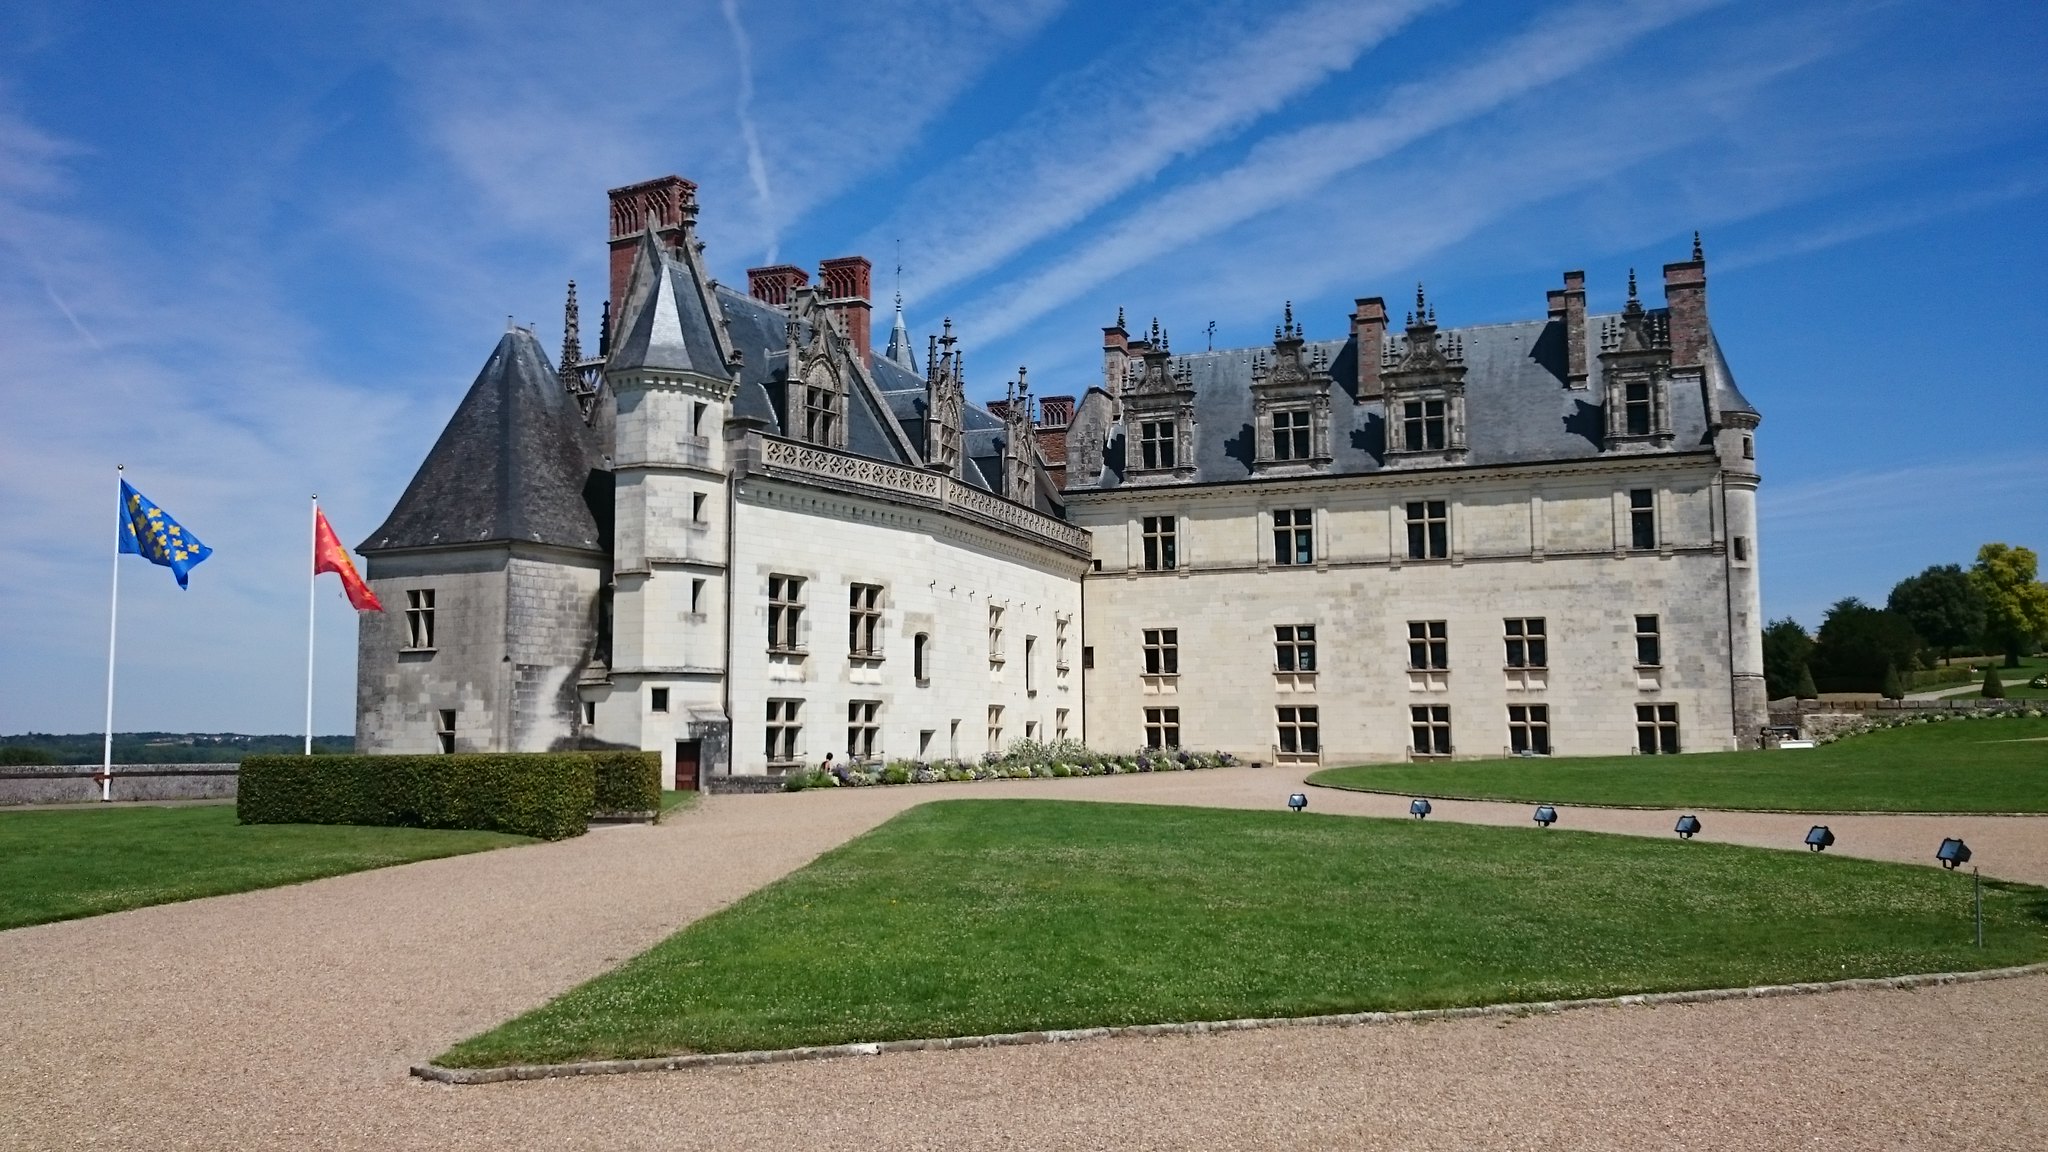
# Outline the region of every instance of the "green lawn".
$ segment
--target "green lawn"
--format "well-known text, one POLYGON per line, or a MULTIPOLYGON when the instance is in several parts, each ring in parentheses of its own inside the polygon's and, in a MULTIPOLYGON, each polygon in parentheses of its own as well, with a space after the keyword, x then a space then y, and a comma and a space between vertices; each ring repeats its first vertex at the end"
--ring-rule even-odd
POLYGON ((952 800, 920 806, 537 1010, 454 1047, 440 1063, 472 1067, 1137 1023, 1447 1006, 1991 967, 2048 959, 2048 889, 1985 883, 1986 949, 1971 948, 1968 879, 1929 868, 1675 840, 1269 812, 1021 800, 952 800))
POLYGON ((693 790, 663 790, 660 812, 664 814, 678 810, 686 810, 695 806, 699 793, 693 790))
POLYGON ((349 872, 530 842, 527 838, 490 832, 319 825, 239 825, 233 804, 193 806, 0 812, 0 929, 101 914, 124 909, 300 882, 349 872))
POLYGON ((1672 757, 1573 757, 1355 766, 1322 770, 1309 779, 1326 786, 1438 796, 1568 804, 1831 811, 2048 812, 2048 718, 1997 718, 1915 725, 1856 736, 1814 749, 1692 754, 1672 757))

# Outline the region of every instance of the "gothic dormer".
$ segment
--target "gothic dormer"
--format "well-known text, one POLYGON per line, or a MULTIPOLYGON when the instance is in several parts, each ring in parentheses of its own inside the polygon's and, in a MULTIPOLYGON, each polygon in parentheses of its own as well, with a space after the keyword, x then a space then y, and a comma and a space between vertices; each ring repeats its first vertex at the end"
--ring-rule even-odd
POLYGON ((1627 302, 1620 317, 1608 320, 1602 325, 1600 358, 1604 377, 1605 449, 1610 452, 1638 446, 1667 447, 1673 439, 1670 396, 1671 344, 1668 312, 1644 310, 1638 297, 1634 271, 1630 270, 1627 302))
POLYGON ((1003 417, 1005 428, 1004 444, 1002 452, 1004 496, 1014 502, 1030 505, 1035 502, 1034 482, 1036 449, 1033 425, 1032 401, 1028 391, 1025 367, 1019 366, 1018 379, 1007 388, 1003 417))
POLYGON ((1256 453, 1254 467, 1257 472, 1306 470, 1326 467, 1332 459, 1330 444, 1330 396, 1332 380, 1326 357, 1320 350, 1308 356, 1302 328, 1294 321, 1290 300, 1285 306, 1283 324, 1276 328, 1270 363, 1263 352, 1254 357, 1251 387, 1254 411, 1256 453))
POLYGON ((1432 306, 1427 303, 1422 285, 1418 283, 1415 310, 1408 316, 1405 339, 1389 341, 1382 354, 1380 375, 1384 388, 1388 430, 1386 457, 1388 463, 1462 463, 1466 455, 1465 364, 1462 338, 1455 333, 1439 333, 1432 306))
POLYGON ((1123 410, 1126 437, 1125 476, 1130 483, 1166 482, 1194 477, 1194 424, 1195 390, 1188 367, 1171 356, 1168 336, 1154 319, 1148 339, 1131 341, 1130 350, 1140 355, 1134 377, 1124 389, 1123 410))
POLYGON ((928 469, 956 477, 960 475, 962 455, 962 432, 965 404, 962 359, 949 317, 944 320, 943 335, 931 337, 926 362, 927 409, 926 414, 926 460, 928 469))
POLYGON ((848 343, 835 318, 821 303, 816 289, 806 284, 790 294, 786 321, 785 433, 795 439, 836 450, 845 446, 846 403, 850 388, 844 360, 848 343))

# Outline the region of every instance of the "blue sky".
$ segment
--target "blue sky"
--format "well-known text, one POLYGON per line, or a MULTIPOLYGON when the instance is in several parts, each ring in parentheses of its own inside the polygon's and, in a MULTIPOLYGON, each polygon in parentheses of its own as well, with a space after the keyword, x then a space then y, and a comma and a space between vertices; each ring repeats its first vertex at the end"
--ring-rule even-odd
MULTIPOLYGON (((1449 325, 1534 317, 1564 268, 1586 268, 1594 308, 1618 306, 1630 266, 1648 275, 1706 235, 1712 319, 1746 393, 1760 408, 1766 610, 1809 623, 1842 594, 1881 600, 1895 579, 1997 539, 2048 549, 2048 404, 2038 350, 2048 341, 2048 7, 2013 3, 1369 0, 1076 4, 1053 0, 790 2, 142 4, 17 0, 0 8, 0 390, 0 732, 100 727, 115 464, 217 550, 181 594, 167 573, 125 561, 118 729, 297 731, 302 707, 307 494, 317 490, 346 542, 360 541, 386 514, 511 315, 557 342, 563 282, 604 282, 605 188, 673 172, 697 181, 714 273, 736 283, 749 265, 867 253, 885 298, 899 240, 909 319, 918 336, 954 316, 977 395, 994 396, 1021 362, 1042 394, 1081 390, 1098 370, 1100 329, 1121 305, 1190 346, 1213 320, 1219 347, 1263 341, 1288 298, 1313 336, 1339 336, 1353 296, 1401 297, 1420 278, 1449 325)), ((352 615, 330 578, 320 592, 319 730, 352 728, 352 615)))

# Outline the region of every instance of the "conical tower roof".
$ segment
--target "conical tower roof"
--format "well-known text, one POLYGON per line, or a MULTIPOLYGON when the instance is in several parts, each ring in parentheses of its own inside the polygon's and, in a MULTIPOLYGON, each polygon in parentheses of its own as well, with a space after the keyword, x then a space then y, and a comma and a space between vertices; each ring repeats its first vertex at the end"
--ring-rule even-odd
POLYGON ((642 234, 621 309, 621 319, 606 366, 608 371, 639 368, 687 371, 723 380, 730 375, 714 326, 718 323, 711 297, 691 261, 676 259, 649 231, 642 234))
POLYGON ((913 373, 918 371, 902 308, 901 293, 896 296, 894 322, 884 358, 913 373))
MULTIPOLYGON (((508 541, 544 544, 599 553, 609 544, 585 492, 596 492, 604 463, 598 435, 586 424, 580 407, 564 388, 544 349, 531 332, 516 328, 502 337, 389 517, 358 549, 363 553, 508 541)), ((597 499, 609 519, 609 490, 597 499)))

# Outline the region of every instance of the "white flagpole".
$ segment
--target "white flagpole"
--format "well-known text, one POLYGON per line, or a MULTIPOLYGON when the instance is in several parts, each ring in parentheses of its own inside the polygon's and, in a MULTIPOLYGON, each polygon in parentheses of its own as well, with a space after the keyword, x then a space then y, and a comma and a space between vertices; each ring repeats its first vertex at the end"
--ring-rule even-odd
MULTIPOLYGON (((100 780, 102 802, 110 801, 111 761, 116 640, 118 617, 118 588, 120 544, 122 536, 118 520, 113 558, 105 719, 103 738, 103 762, 100 780)), ((117 464, 117 508, 125 518, 127 511, 120 498, 120 484, 125 466, 117 464)))
POLYGON ((307 677, 305 723, 304 755, 312 755, 314 656, 317 574, 316 562, 318 547, 318 514, 317 494, 312 494, 310 529, 312 547, 308 556, 309 580, 307 646, 307 677))

